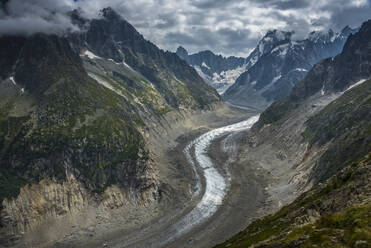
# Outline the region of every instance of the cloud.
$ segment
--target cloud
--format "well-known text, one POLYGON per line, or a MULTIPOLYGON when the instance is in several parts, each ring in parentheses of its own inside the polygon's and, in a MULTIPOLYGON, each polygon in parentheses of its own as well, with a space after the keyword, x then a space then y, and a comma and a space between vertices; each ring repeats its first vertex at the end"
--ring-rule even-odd
POLYGON ((62 33, 77 28, 70 23, 66 13, 75 8, 81 8, 89 18, 96 17, 100 9, 110 6, 112 7, 142 33, 145 37, 164 49, 174 51, 180 44, 192 52, 208 49, 220 54, 246 56, 255 46, 257 42, 268 30, 277 29, 289 31, 294 30, 296 38, 304 38, 311 30, 324 30, 330 28, 338 30, 346 25, 359 26, 362 22, 371 17, 371 0, 321 0, 315 1, 307 0, 167 0, 62 0, 8 0, 6 14, 0 11, 0 35, 5 33, 22 34, 30 34, 35 32, 62 33))
POLYGON ((65 0, 54 1, 44 0, 30 0, 26 1, 18 0, 9 0, 5 6, 5 10, 0 11, 0 35, 6 34, 27 35, 38 32, 49 33, 61 33, 70 30, 78 30, 71 22, 70 19, 67 15, 67 12, 73 9, 75 4, 73 1, 65 0))
POLYGON ((209 50, 226 55, 237 55, 246 56, 256 45, 259 39, 269 30, 278 29, 295 32, 294 38, 299 39, 305 38, 310 31, 331 29, 338 30, 347 25, 358 26, 364 21, 371 17, 371 8, 370 0, 320 0, 316 1, 306 0, 180 0, 176 1, 166 0, 140 0, 138 1, 127 1, 118 8, 125 18, 135 26, 147 38, 153 41, 162 48, 174 51, 177 46, 181 45, 191 52, 196 52, 202 50, 209 50))

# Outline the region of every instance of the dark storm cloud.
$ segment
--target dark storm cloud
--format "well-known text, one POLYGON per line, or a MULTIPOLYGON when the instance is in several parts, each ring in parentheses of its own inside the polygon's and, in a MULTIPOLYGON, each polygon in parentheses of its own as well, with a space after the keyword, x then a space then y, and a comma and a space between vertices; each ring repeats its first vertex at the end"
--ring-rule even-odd
POLYGON ((155 25, 155 27, 161 29, 165 29, 169 28, 174 27, 178 24, 178 20, 175 17, 175 16, 169 13, 165 14, 160 14, 159 17, 159 23, 155 25))
POLYGON ((282 10, 293 9, 300 9, 311 6, 310 5, 310 1, 308 0, 252 0, 252 1, 261 6, 266 7, 271 7, 282 10))
MULTIPOLYGON (((200 47, 204 46, 206 44, 210 44, 210 46, 216 46, 218 42, 217 37, 218 37, 217 33, 211 31, 207 29, 201 28, 199 29, 193 29, 193 31, 191 34, 178 32, 171 32, 167 34, 165 38, 170 41, 174 43, 181 44, 185 42, 187 44, 191 46, 195 46, 200 47)), ((206 45, 205 48, 207 47, 206 45)))
POLYGON ((139 0, 142 4, 132 4, 127 2, 126 7, 138 15, 133 18, 127 17, 137 28, 136 22, 140 25, 140 30, 147 38, 152 40, 164 49, 175 50, 178 45, 185 46, 191 53, 207 49, 227 55, 246 55, 253 49, 260 38, 270 29, 278 29, 295 32, 294 38, 300 39, 305 38, 310 31, 317 30, 326 30, 330 28, 338 30, 349 24, 354 27, 359 25, 368 18, 371 12, 370 5, 370 0, 355 0, 351 1, 341 0, 320 0, 316 1, 306 0, 179 0, 175 2, 170 0, 162 0, 160 7, 160 2, 155 0, 139 0), (148 27, 143 26, 143 18, 148 20, 148 27), (165 12, 165 18, 161 17, 165 12))
POLYGON ((201 9, 210 9, 219 8, 227 6, 231 6, 234 4, 242 2, 241 0, 203 0, 199 1, 191 1, 193 6, 197 7, 201 9))
POLYGON ((357 2, 361 3, 363 1, 354 1, 354 5, 348 3, 352 1, 342 0, 338 0, 338 4, 334 5, 329 4, 324 6, 323 9, 332 13, 332 17, 331 20, 335 28, 341 28, 347 25, 353 26, 357 26, 361 24, 361 20, 365 21, 366 20, 371 19, 371 1, 368 0, 366 5, 356 5, 357 2), (346 6, 345 8, 342 6, 346 6))
POLYGON ((260 38, 270 29, 279 29, 289 31, 295 31, 295 38, 304 38, 311 30, 324 30, 331 28, 338 30, 347 25, 358 26, 364 21, 371 18, 371 0, 320 0, 316 1, 308 0, 173 0, 75 0, 9 0, 6 13, 0 10, 0 35, 9 33, 18 34, 30 34, 36 32, 59 33, 77 29, 70 22, 66 14, 69 10, 79 7, 84 10, 87 17, 96 17, 100 9, 110 6, 117 10, 122 16, 136 27, 144 36, 164 49, 175 50, 178 45, 185 46, 191 53, 207 49, 227 55, 241 55, 245 56, 253 49, 260 38))

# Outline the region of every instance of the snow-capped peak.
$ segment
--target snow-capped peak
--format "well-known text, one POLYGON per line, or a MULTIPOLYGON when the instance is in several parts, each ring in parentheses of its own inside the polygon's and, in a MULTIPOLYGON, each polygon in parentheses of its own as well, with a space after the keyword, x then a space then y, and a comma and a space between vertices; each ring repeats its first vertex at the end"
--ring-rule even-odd
POLYGON ((260 56, 269 52, 279 43, 283 43, 285 41, 289 42, 293 33, 294 32, 289 32, 277 30, 272 30, 274 31, 270 31, 259 41, 258 45, 258 49, 259 53, 260 56))
POLYGON ((339 35, 339 33, 335 33, 332 29, 327 30, 329 31, 312 31, 308 36, 308 40, 309 40, 316 43, 321 42, 333 42, 339 35))

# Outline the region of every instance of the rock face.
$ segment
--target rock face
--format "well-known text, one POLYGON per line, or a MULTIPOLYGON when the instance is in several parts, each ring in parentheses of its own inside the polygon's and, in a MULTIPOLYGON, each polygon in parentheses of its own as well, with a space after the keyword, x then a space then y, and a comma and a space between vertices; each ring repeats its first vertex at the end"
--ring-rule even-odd
POLYGON ((11 238, 4 241, 3 237, 30 231, 51 218, 58 220, 66 216, 72 216, 92 206, 103 211, 119 208, 128 203, 137 206, 156 204, 160 198, 160 184, 156 162, 146 139, 151 127, 158 125, 167 113, 177 114, 181 111, 189 112, 210 109, 212 105, 220 101, 217 92, 202 81, 195 70, 174 54, 162 51, 141 36, 134 28, 111 9, 103 9, 101 19, 87 20, 80 17, 77 11, 70 15, 85 31, 64 37, 53 35, 36 34, 28 37, 0 37, 0 182, 0 242, 8 242, 11 238))
POLYGON ((230 57, 224 57, 220 55, 216 55, 210 51, 202 51, 195 54, 189 55, 187 50, 182 47, 178 47, 176 53, 180 58, 184 60, 190 65, 194 67, 198 73, 205 81, 207 83, 213 87, 221 94, 223 94, 227 88, 233 84, 240 74, 244 72, 249 65, 247 59, 232 56, 230 57))
POLYGON ((356 31, 347 27, 339 33, 334 33, 331 29, 327 32, 314 32, 310 33, 307 39, 298 41, 292 39, 293 32, 285 32, 276 30, 268 32, 263 39, 259 42, 257 47, 250 56, 250 61, 253 61, 252 66, 246 70, 224 94, 224 99, 234 104, 263 109, 267 107, 273 101, 283 98, 288 94, 295 84, 302 80, 313 65, 322 59, 335 56, 340 53, 348 36, 356 31))
POLYGON ((68 180, 60 184, 53 180, 44 179, 39 184, 22 188, 19 195, 16 200, 4 200, 3 205, 5 211, 2 212, 2 217, 6 222, 8 228, 13 230, 7 231, 10 233, 15 233, 24 232, 33 228, 49 218, 55 218, 59 216, 63 216, 67 214, 77 213, 87 207, 91 199, 88 199, 89 194, 84 187, 75 180, 68 180))
MULTIPOLYGON (((275 247, 350 246, 361 245, 370 241, 367 232, 371 199, 371 183, 369 179, 370 169, 371 135, 370 131, 371 115, 371 69, 370 65, 371 21, 367 21, 362 26, 359 32, 349 37, 341 54, 332 59, 327 59, 315 65, 301 82, 296 85, 288 96, 272 104, 261 116, 260 120, 244 138, 243 152, 240 156, 241 163, 261 163, 267 172, 285 180, 274 192, 278 194, 285 188, 294 187, 297 193, 309 190, 292 203, 282 209, 277 213, 252 223, 248 228, 235 237, 218 247, 242 247, 254 245, 254 247, 275 247)), ((268 186, 267 191, 271 190, 268 186)))
POLYGON ((370 40, 371 38, 369 33, 371 22, 369 21, 363 24, 359 32, 349 37, 342 51, 338 56, 321 61, 313 67, 303 81, 294 87, 291 93, 285 98, 272 104, 267 110, 263 112, 262 117, 258 123, 258 126, 269 124, 283 119, 291 112, 295 110, 295 106, 301 106, 299 104, 315 94, 328 95, 345 91, 351 85, 363 80, 371 78, 370 55, 370 40))
MULTIPOLYGON (((87 51, 93 53, 99 57, 109 59, 116 63, 126 65, 138 73, 144 80, 152 83, 156 90, 171 108, 176 108, 181 105, 186 108, 191 107, 195 109, 205 107, 209 104, 219 100, 216 92, 205 84, 193 68, 189 66, 174 53, 162 51, 152 43, 144 39, 142 35, 137 32, 134 27, 127 22, 110 8, 106 8, 101 11, 101 19, 85 20, 82 28, 87 25, 87 31, 70 36, 70 41, 74 49, 81 54, 87 51), (188 96, 193 98, 191 102, 188 96)), ((134 77, 128 73, 124 73, 123 77, 117 74, 113 76, 127 83, 129 87, 135 88, 135 84, 141 84, 137 77, 134 77)), ((75 12, 73 16, 75 19, 80 16, 75 12)), ((137 85, 137 89, 142 86, 137 85)))

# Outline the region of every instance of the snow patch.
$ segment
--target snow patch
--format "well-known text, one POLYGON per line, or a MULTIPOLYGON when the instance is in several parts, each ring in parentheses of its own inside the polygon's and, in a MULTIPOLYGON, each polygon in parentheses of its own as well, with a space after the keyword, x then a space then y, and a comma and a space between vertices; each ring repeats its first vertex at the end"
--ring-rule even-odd
POLYGON ((110 61, 116 64, 117 65, 121 65, 123 63, 119 63, 115 61, 112 59, 107 59, 110 61))
POLYGON ((202 66, 208 69, 212 69, 204 62, 202 62, 202 66))
POLYGON ((294 71, 308 72, 309 71, 303 68, 295 68, 294 71))
POLYGON ((230 86, 234 84, 236 80, 240 75, 246 71, 246 64, 231 70, 223 71, 220 74, 214 73, 212 79, 211 77, 212 86, 216 88, 219 94, 223 94, 230 86))
POLYGON ((291 45, 292 44, 288 43, 286 44, 285 44, 278 46, 271 51, 271 53, 275 53, 275 52, 279 51, 279 56, 284 57, 286 56, 291 45))
POLYGON ((273 84, 279 80, 282 76, 281 74, 273 78, 272 82, 270 83, 273 84))
POLYGON ((88 50, 86 50, 83 54, 83 56, 86 56, 90 59, 102 59, 102 58, 96 55, 90 51, 88 50))
POLYGON ((123 60, 122 64, 132 71, 135 72, 135 70, 131 67, 123 60))
POLYGON ((255 56, 252 58, 251 59, 249 62, 250 67, 253 67, 251 66, 255 65, 259 58, 259 56, 255 56))
POLYGON ((122 93, 123 92, 115 88, 109 83, 98 76, 92 73, 88 73, 89 76, 98 82, 98 83, 114 92, 119 95, 125 98, 127 97, 122 93))
POLYGON ((363 79, 357 82, 358 83, 353 84, 347 88, 344 92, 348 91, 353 88, 360 85, 366 81, 367 81, 367 79, 363 79))
POLYGON ((194 67, 196 71, 206 82, 210 84, 211 82, 211 80, 209 76, 203 73, 203 72, 199 66, 194 66, 194 67))
POLYGON ((24 88, 20 88, 18 84, 16 82, 13 76, 12 75, 9 79, 14 86, 20 90, 20 91, 22 95, 25 91, 24 88))
POLYGON ((17 86, 17 85, 13 76, 9 78, 12 83, 16 86, 17 86))

